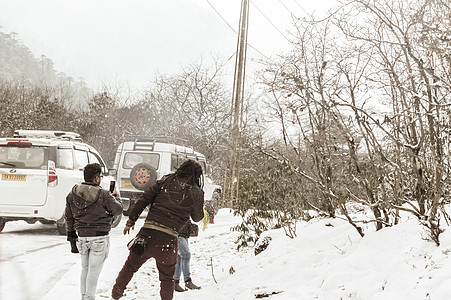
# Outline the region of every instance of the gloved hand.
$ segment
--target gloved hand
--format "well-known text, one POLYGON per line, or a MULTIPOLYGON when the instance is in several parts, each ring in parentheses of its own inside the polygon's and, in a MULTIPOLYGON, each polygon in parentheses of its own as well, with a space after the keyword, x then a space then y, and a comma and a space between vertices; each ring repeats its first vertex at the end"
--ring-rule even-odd
POLYGON ((71 248, 71 252, 74 253, 79 253, 78 249, 76 245, 77 240, 70 240, 71 248))
POLYGON ((78 241, 78 236, 75 231, 69 231, 71 232, 67 232, 67 240, 70 242, 71 246, 71 252, 74 253, 79 253, 78 249, 76 245, 77 239, 78 241))

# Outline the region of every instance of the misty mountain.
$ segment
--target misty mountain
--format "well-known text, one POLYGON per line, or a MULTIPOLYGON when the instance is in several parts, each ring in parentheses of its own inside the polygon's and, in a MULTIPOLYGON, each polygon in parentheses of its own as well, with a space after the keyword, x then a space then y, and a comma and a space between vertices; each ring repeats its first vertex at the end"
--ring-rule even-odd
POLYGON ((26 45, 24 45, 17 33, 7 33, 0 31, 0 80, 17 81, 24 81, 30 84, 49 87, 56 87, 63 88, 72 95, 85 96, 91 93, 85 82, 81 79, 76 80, 62 72, 55 70, 53 61, 44 55, 36 57, 26 45))

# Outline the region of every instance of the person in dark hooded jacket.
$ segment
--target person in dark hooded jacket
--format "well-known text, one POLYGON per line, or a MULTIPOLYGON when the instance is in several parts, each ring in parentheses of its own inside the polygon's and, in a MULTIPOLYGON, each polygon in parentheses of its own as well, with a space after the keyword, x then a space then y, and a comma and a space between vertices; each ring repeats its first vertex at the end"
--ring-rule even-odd
POLYGON ((112 298, 117 299, 121 298, 126 287, 136 271, 150 258, 154 257, 159 272, 160 288, 160 295, 162 300, 173 300, 174 286, 173 276, 177 259, 177 238, 184 224, 191 218, 196 222, 200 221, 204 216, 203 208, 204 200, 204 193, 202 189, 202 168, 196 161, 189 159, 183 162, 175 173, 164 176, 144 192, 131 211, 124 230, 124 234, 130 233, 130 229, 134 229, 135 222, 143 211, 145 207, 150 206, 144 225, 140 230, 131 246, 129 255, 122 269, 119 273, 112 291, 112 298))
POLYGON ((81 254, 82 268, 80 288, 82 300, 94 300, 99 275, 109 251, 109 234, 114 216, 119 216, 122 212, 122 205, 115 189, 113 195, 107 190, 101 189, 100 184, 103 176, 101 174, 102 170, 100 164, 95 163, 84 166, 84 178, 85 182, 75 185, 66 198, 65 219, 68 239, 71 243, 72 247, 72 252, 81 254))

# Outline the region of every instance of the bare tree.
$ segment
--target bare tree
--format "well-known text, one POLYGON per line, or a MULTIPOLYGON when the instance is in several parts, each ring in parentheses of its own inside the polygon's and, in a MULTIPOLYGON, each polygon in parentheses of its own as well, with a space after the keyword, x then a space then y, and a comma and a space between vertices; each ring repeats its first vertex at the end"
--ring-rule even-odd
POLYGON ((311 164, 304 165, 279 153, 273 158, 283 159, 302 176, 310 181, 320 193, 322 201, 311 205, 332 215, 338 207, 363 236, 361 229, 349 216, 346 205, 347 201, 356 201, 372 209, 377 230, 397 223, 399 217, 398 210, 408 211, 416 215, 430 231, 431 238, 438 246, 439 242, 441 216, 445 214, 442 206, 448 193, 449 147, 449 81, 450 7, 445 1, 414 0, 410 1, 343 1, 343 6, 329 18, 320 22, 297 21, 294 34, 293 53, 284 57, 277 63, 270 63, 263 81, 273 95, 271 106, 281 125, 285 144, 290 147, 298 160, 303 150, 311 157, 311 164), (343 174, 349 176, 348 180, 339 180, 343 174))
MULTIPOLYGON (((449 63, 444 65, 448 56, 446 49, 449 45, 447 38, 450 28, 442 25, 449 19, 450 10, 449 5, 442 1, 414 0, 407 3, 403 1, 374 1, 359 0, 351 2, 353 10, 359 12, 353 17, 351 12, 343 11, 343 15, 336 18, 336 24, 353 43, 365 42, 373 53, 372 72, 367 74, 367 81, 373 85, 376 94, 390 109, 383 120, 372 118, 363 111, 355 112, 366 118, 362 125, 376 127, 380 133, 379 139, 387 141, 384 147, 374 148, 393 167, 392 173, 387 175, 385 179, 393 197, 389 204, 396 209, 407 210, 419 217, 430 231, 431 238, 439 245, 439 236, 442 231, 440 224, 446 183, 444 168, 450 164, 447 158, 448 149, 444 146, 448 143, 447 133, 449 126, 449 63), (359 20, 365 20, 366 26, 354 25, 359 20), (431 33, 431 38, 425 38, 425 32, 431 33)), ((371 130, 366 130, 367 137, 371 130)))

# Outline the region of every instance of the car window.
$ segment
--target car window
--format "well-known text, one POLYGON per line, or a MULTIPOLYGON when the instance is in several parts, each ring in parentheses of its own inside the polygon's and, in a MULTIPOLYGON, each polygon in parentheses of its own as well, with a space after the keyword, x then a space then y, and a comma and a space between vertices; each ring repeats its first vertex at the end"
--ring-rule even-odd
POLYGON ((66 169, 70 169, 70 170, 74 169, 74 162, 72 153, 72 149, 66 148, 64 149, 58 149, 57 152, 57 161, 56 166, 57 168, 66 169))
POLYGON ((106 173, 107 171, 103 161, 94 153, 90 152, 88 152, 89 161, 90 165, 92 163, 97 163, 101 165, 102 169, 102 173, 106 173))
POLYGON ((88 159, 87 152, 82 150, 78 150, 76 149, 74 150, 75 160, 75 165, 76 169, 83 170, 84 168, 88 163, 88 159))
POLYGON ((90 165, 92 163, 97 163, 101 165, 102 165, 102 164, 98 158, 97 156, 90 152, 88 153, 89 161, 90 165))
POLYGON ((177 170, 178 167, 188 158, 186 155, 180 154, 173 154, 171 157, 171 170, 173 171, 177 170))
MULTIPOLYGON (((18 147, 4 146, 0 146, 0 161, 4 163, 8 163, 13 165, 18 168, 42 169, 47 168, 48 147, 18 147)), ((6 165, 2 164, 0 167, 4 167, 6 165)))
POLYGON ((156 169, 158 169, 159 165, 159 154, 155 153, 143 153, 129 152, 125 154, 123 163, 122 167, 125 169, 131 169, 136 165, 140 163, 146 163, 152 166, 156 169))
POLYGON ((176 169, 178 166, 178 156, 174 154, 172 154, 171 157, 171 171, 176 171, 176 169))
POLYGON ((113 167, 115 169, 117 169, 118 168, 121 156, 121 152, 119 151, 118 151, 115 156, 113 167))

